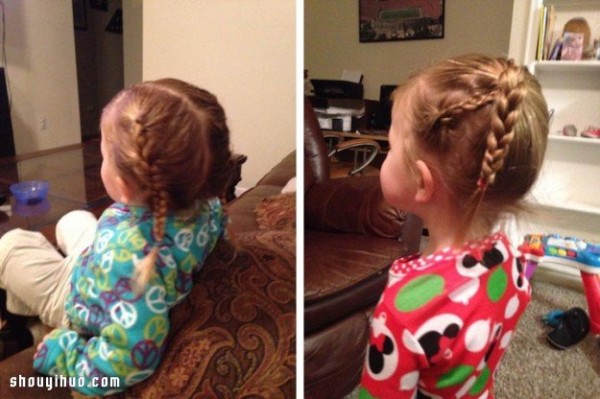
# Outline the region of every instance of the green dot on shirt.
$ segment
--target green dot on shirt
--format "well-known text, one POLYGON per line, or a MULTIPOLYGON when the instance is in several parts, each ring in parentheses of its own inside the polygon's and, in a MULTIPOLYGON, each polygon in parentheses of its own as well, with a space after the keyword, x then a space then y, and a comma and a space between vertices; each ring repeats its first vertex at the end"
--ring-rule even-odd
POLYGON ((504 269, 499 268, 492 273, 488 281, 487 290, 488 296, 492 302, 496 302, 500 300, 506 291, 508 283, 508 277, 504 269))
POLYGON ((428 274, 414 279, 404 286, 397 294, 395 300, 395 305, 397 310, 403 312, 408 312, 416 310, 425 305, 437 296, 443 294, 445 282, 441 276, 434 274, 428 274))

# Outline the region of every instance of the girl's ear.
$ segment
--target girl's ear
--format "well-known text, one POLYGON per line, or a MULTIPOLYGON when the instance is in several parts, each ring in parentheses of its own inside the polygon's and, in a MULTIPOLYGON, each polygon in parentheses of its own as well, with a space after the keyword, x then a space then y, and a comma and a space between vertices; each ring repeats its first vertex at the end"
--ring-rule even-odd
POLYGON ((128 184, 126 180, 120 176, 117 175, 115 179, 118 190, 120 195, 119 202, 126 204, 134 204, 136 200, 135 196, 135 192, 132 184, 128 184))
POLYGON ((416 164, 418 175, 418 186, 414 198, 417 203, 426 203, 432 198, 434 190, 434 183, 432 174, 430 169, 425 162, 421 160, 417 160, 416 164))

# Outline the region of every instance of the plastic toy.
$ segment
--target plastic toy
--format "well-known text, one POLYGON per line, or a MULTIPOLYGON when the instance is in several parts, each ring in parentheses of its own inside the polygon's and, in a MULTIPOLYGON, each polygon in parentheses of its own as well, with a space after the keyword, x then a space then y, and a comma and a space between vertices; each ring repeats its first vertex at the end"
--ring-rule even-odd
POLYGON ((600 335, 600 245, 590 243, 574 237, 564 237, 557 234, 528 234, 519 248, 526 260, 526 277, 530 278, 540 262, 547 264, 555 264, 577 268, 580 272, 586 297, 590 319, 590 329, 593 334, 600 335))

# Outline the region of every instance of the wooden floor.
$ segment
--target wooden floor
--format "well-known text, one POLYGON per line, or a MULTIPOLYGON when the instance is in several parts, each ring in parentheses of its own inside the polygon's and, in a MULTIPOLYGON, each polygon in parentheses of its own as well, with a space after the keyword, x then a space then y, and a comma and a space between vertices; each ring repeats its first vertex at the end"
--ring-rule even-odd
POLYGON ((8 202, 0 207, 0 236, 9 230, 18 227, 30 230, 40 231, 46 235, 51 242, 55 241, 54 228, 56 221, 67 212, 77 209, 88 209, 98 216, 111 202, 103 186, 100 175, 100 171, 102 160, 99 140, 92 140, 84 143, 41 152, 14 157, 0 159, 0 195, 9 194, 8 202), (30 206, 18 205, 9 193, 10 184, 25 180, 47 180, 50 186, 47 203, 30 206))

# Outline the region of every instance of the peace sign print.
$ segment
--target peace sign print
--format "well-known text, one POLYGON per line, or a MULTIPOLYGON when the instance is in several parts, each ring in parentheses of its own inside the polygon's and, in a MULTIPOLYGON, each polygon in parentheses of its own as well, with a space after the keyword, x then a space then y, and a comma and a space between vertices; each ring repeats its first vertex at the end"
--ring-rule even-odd
POLYGON ((131 228, 126 230, 119 234, 117 241, 120 245, 124 245, 132 248, 135 250, 139 250, 143 248, 146 242, 146 241, 140 233, 139 228, 131 228))
POLYGON ((109 279, 109 275, 100 267, 95 267, 94 270, 93 274, 96 287, 101 291, 105 291, 110 290, 111 286, 109 279))
POLYGON ((90 280, 87 278, 81 278, 76 281, 76 288, 79 293, 83 296, 87 295, 87 293, 89 289, 90 280))
POLYGON ((203 247, 208 243, 209 239, 208 228, 209 228, 207 224, 204 224, 201 230, 198 234, 196 238, 197 245, 201 247, 203 247))
POLYGON ((110 361, 110 365, 114 371, 116 375, 120 376, 124 376, 134 371, 134 368, 129 361, 129 356, 127 351, 120 350, 116 350, 111 353, 110 361))
POLYGON ((160 314, 164 313, 168 310, 165 301, 165 297, 166 293, 165 289, 161 286, 154 286, 146 293, 145 298, 146 303, 149 309, 156 314, 160 314))
POLYGON ((167 320, 164 316, 158 315, 151 318, 146 324, 144 328, 144 338, 151 340, 157 343, 157 345, 161 345, 166 338, 168 333, 169 325, 167 320))
POLYGON ((80 324, 88 324, 89 316, 89 309, 84 305, 80 303, 78 303, 74 305, 73 309, 77 318, 83 323, 80 324))
POLYGON ((105 361, 108 361, 111 356, 113 352, 109 347, 108 343, 104 340, 101 340, 98 346, 98 352, 101 359, 105 361))
POLYGON ((95 286, 95 282, 93 278, 87 277, 86 279, 88 280, 87 293, 88 298, 98 298, 99 296, 98 291, 95 286))
POLYGON ((104 230, 100 231, 97 237, 95 246, 96 252, 102 252, 107 248, 108 244, 113 237, 114 236, 114 232, 110 230, 106 229, 108 230, 104 230))
POLYGON ((88 377, 90 373, 90 366, 86 358, 85 357, 81 357, 79 361, 77 363, 75 368, 77 372, 78 375, 81 376, 88 377))
POLYGON ((37 351, 34 358, 34 366, 33 364, 34 369, 40 369, 44 363, 47 355, 48 353, 48 347, 45 345, 43 345, 40 350, 37 351))
POLYGON ((131 304, 127 302, 122 301, 118 301, 110 310, 111 319, 115 322, 121 326, 126 329, 130 328, 134 325, 138 318, 137 309, 131 304))
POLYGON ((118 347, 124 347, 128 345, 128 337, 127 333, 123 327, 115 323, 109 325, 102 331, 102 335, 106 337, 111 343, 118 347))
POLYGON ((133 363, 136 368, 141 369, 151 368, 159 359, 159 352, 157 347, 155 343, 151 340, 142 340, 135 345, 132 349, 131 354, 131 358, 133 363))
POLYGON ((189 252, 189 248, 193 240, 193 231, 187 228, 186 229, 182 229, 178 232, 174 238, 175 245, 182 251, 189 252))
POLYGON ((103 308, 96 304, 92 304, 89 309, 89 322, 92 326, 98 328, 96 329, 101 329, 109 320, 103 308))
POLYGON ((218 228, 217 223, 215 219, 211 219, 209 224, 210 226, 210 232, 214 233, 218 231, 218 228))
POLYGON ((114 259, 114 252, 110 251, 106 252, 104 252, 101 257, 100 266, 101 270, 105 272, 107 274, 112 270, 112 266, 114 259))
POLYGON ((61 335, 58 341, 60 347, 65 351, 70 350, 71 346, 77 341, 77 333, 73 331, 67 331, 61 335))
POLYGON ((118 297, 120 299, 126 301, 132 302, 137 300, 140 297, 134 293, 131 284, 131 279, 129 278, 121 277, 115 285, 114 292, 118 297))
POLYGON ((170 249, 167 247, 161 247, 159 251, 159 256, 165 266, 170 269, 174 269, 177 268, 177 264, 171 253, 170 249))
POLYGON ((112 291, 105 291, 100 293, 100 298, 105 306, 106 307, 108 307, 119 299, 116 294, 112 291))

